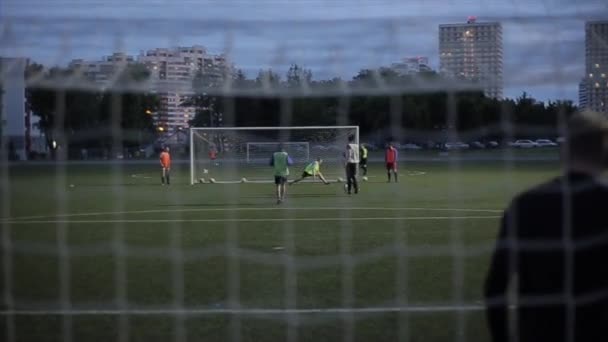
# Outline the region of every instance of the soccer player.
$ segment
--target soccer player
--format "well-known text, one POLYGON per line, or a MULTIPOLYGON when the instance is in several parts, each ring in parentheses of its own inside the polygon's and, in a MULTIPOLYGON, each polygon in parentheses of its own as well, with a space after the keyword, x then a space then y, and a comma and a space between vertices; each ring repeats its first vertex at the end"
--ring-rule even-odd
POLYGON ((170 185, 170 177, 171 157, 169 151, 170 151, 169 147, 165 147, 163 151, 162 151, 160 155, 161 175, 161 184, 164 185, 170 185))
POLYGON ((387 172, 388 180, 389 184, 391 181, 391 172, 393 173, 396 184, 398 181, 397 165, 398 161, 398 150, 390 142, 385 152, 385 160, 387 172))
POLYGON ((284 149, 283 145, 280 146, 280 151, 274 153, 271 158, 270 165, 274 168, 274 172, 276 189, 277 204, 281 204, 283 202, 286 192, 286 186, 287 178, 289 175, 289 170, 288 166, 292 165, 293 163, 292 159, 284 149))
POLYGON ((216 162, 217 156, 217 151, 214 145, 211 145, 209 149, 208 155, 210 160, 212 164, 217 166, 219 164, 216 162))
POLYGON ((355 138, 352 134, 348 138, 348 144, 346 148, 346 152, 344 154, 346 159, 346 163, 345 168, 347 180, 347 185, 346 189, 348 194, 351 195, 351 189, 354 188, 355 195, 359 193, 359 188, 358 183, 356 177, 358 168, 359 158, 359 148, 358 144, 354 142, 355 138))
POLYGON ((295 180, 290 183, 290 185, 297 183, 308 177, 314 177, 318 175, 318 177, 322 180, 324 184, 329 185, 330 183, 325 179, 323 175, 320 171, 320 166, 323 162, 322 158, 317 158, 317 159, 306 166, 300 178, 295 180))
POLYGON ((360 167, 363 171, 363 176, 366 176, 367 174, 367 166, 368 150, 364 144, 361 144, 360 147, 360 167))

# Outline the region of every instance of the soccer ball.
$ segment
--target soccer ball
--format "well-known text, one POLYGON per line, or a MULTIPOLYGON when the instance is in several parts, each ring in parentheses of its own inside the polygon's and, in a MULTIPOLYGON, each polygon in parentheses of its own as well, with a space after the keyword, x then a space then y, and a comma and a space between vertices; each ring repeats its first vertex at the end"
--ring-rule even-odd
POLYGON ((209 170, 207 169, 203 169, 203 173, 206 174, 210 173, 209 172, 209 170))
POLYGON ((344 181, 343 178, 339 177, 337 178, 337 182, 342 183, 344 181))
POLYGON ((203 184, 204 182, 205 184, 205 178, 200 178, 199 181, 199 183, 203 184))
POLYGON ((209 181, 211 183, 216 183, 215 179, 214 178, 210 178, 209 181))
POLYGON ((247 179, 246 178, 242 178, 241 181, 241 183, 243 183, 247 182, 247 179))
POLYGON ((364 181, 368 181, 368 177, 367 176, 363 176, 362 179, 364 181))

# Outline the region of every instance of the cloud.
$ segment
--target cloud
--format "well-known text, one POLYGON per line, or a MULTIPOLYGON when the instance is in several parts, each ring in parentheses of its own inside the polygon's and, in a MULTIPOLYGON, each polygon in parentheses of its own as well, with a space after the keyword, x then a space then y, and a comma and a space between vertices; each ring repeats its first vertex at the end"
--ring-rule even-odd
MULTIPOLYGON (((44 62, 59 63, 78 57, 97 59, 119 48, 131 53, 155 47, 199 44, 207 46, 211 52, 220 52, 229 47, 236 64, 252 70, 269 67, 283 68, 290 63, 304 64, 320 75, 337 74, 346 78, 364 67, 373 67, 393 62, 405 56, 422 55, 430 56, 433 66, 438 66, 437 49, 438 25, 442 23, 463 22, 468 15, 477 15, 480 21, 499 21, 503 23, 504 43, 505 82, 508 88, 545 87, 543 92, 550 92, 554 81, 554 91, 574 86, 579 70, 582 77, 584 25, 584 19, 599 17, 608 13, 607 2, 591 0, 573 2, 568 0, 520 1, 496 1, 484 0, 462 1, 424 0, 414 1, 380 0, 358 1, 347 0, 255 1, 222 1, 176 0, 172 1, 116 0, 2 0, 0 5, 4 16, 2 22, 10 27, 12 34, 0 36, 1 53, 31 56, 44 62), (559 80, 556 75, 563 69, 568 77, 559 80), (567 86, 561 82, 574 82, 567 86)), ((574 91, 569 97, 577 97, 574 91)))

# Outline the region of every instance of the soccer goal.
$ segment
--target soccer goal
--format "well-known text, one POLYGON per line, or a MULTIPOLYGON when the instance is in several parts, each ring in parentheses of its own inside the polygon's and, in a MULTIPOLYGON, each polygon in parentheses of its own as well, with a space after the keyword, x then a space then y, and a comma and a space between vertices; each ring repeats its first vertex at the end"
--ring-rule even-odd
POLYGON ((294 163, 291 168, 291 174, 299 173, 308 163, 317 158, 321 158, 323 162, 322 170, 329 179, 336 179, 343 176, 342 163, 344 150, 348 142, 349 137, 354 137, 354 142, 359 143, 359 126, 301 126, 297 127, 238 127, 190 128, 190 168, 191 184, 212 182, 219 183, 251 182, 260 183, 269 183, 273 181, 273 176, 270 161, 273 153, 283 149, 289 154, 294 163))

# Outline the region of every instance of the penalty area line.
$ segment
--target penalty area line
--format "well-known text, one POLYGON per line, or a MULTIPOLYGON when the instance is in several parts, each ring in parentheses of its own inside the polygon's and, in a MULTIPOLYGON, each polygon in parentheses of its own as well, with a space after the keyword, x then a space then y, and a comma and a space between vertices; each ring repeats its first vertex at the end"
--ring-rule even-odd
POLYGON ((465 220, 488 219, 498 219, 502 216, 416 216, 406 217, 363 217, 347 218, 341 217, 319 218, 229 218, 207 219, 126 219, 104 220, 40 220, 18 221, 6 221, 3 223, 12 224, 98 224, 103 223, 107 224, 118 223, 146 223, 150 224, 171 223, 205 223, 248 222, 318 222, 341 221, 409 221, 434 220, 465 220))
POLYGON ((289 211, 379 211, 414 211, 463 212, 494 213, 502 213, 504 210, 492 209, 451 208, 433 208, 411 207, 228 207, 226 208, 187 208, 136 210, 130 211, 84 212, 86 213, 70 213, 55 215, 48 215, 26 216, 0 219, 0 222, 14 221, 19 220, 29 220, 76 217, 112 215, 152 214, 157 213, 199 212, 227 212, 250 211, 274 211, 278 210, 289 211))
POLYGON ((345 314, 349 313, 360 314, 390 313, 393 312, 420 312, 424 313, 435 312, 481 311, 485 309, 482 305, 471 304, 458 306, 452 305, 408 306, 371 307, 351 308, 321 308, 299 309, 270 309, 256 308, 246 309, 212 308, 172 309, 135 309, 129 310, 95 309, 53 310, 10 310, 0 311, 0 316, 46 316, 50 315, 65 316, 108 315, 138 315, 142 316, 163 315, 216 315, 227 314, 250 315, 276 315, 299 314, 345 314))

